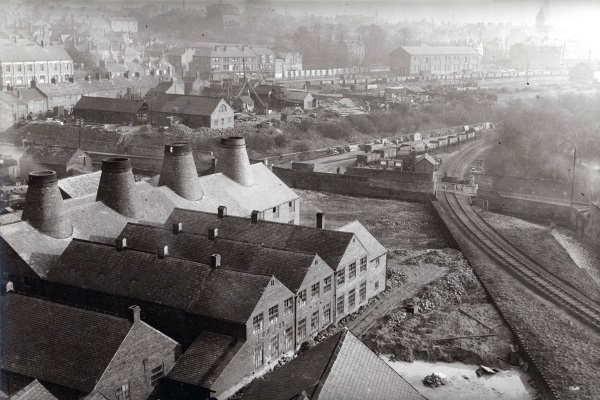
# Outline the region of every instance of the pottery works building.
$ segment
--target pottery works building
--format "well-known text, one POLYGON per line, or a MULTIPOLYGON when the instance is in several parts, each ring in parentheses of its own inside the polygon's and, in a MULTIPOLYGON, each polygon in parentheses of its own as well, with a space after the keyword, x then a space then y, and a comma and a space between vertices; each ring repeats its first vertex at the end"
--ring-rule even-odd
POLYGON ((92 97, 82 96, 73 109, 73 113, 76 118, 82 118, 87 122, 92 122, 106 124, 136 125, 147 122, 149 105, 142 100, 137 100, 121 98, 115 99, 99 97, 92 97))
POLYGON ((73 74, 73 62, 71 58, 63 47, 55 46, 44 47, 36 45, 30 46, 24 46, 13 45, 0 47, 0 87, 4 88, 11 87, 28 87, 33 79, 40 83, 49 82, 67 82, 73 74))
POLYGON ((438 47, 414 46, 404 46, 393 51, 390 55, 390 67, 392 71, 402 76, 417 75, 429 75, 434 74, 445 75, 455 73, 462 73, 466 71, 476 72, 480 70, 481 60, 481 55, 477 49, 469 47, 444 46, 438 47))

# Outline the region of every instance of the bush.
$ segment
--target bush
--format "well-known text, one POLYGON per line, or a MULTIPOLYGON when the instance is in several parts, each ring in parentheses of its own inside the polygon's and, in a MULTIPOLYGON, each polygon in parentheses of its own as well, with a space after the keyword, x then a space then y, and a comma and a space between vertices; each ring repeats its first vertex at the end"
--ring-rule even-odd
POLYGON ((305 141, 295 143, 292 148, 293 152, 303 152, 307 151, 311 149, 311 147, 309 143, 305 141))
POLYGON ((330 121, 332 122, 320 122, 316 124, 316 128, 318 132, 322 133, 324 137, 335 139, 345 139, 351 137, 351 127, 348 123, 336 122, 330 121))
POLYGON ((259 153, 265 153, 272 149, 276 144, 274 137, 266 133, 262 132, 258 132, 254 135, 246 136, 246 143, 248 148, 253 150, 259 153))
POLYGON ((281 134, 274 136, 274 141, 276 146, 282 148, 282 147, 286 147, 288 145, 289 141, 288 137, 282 134, 281 134))

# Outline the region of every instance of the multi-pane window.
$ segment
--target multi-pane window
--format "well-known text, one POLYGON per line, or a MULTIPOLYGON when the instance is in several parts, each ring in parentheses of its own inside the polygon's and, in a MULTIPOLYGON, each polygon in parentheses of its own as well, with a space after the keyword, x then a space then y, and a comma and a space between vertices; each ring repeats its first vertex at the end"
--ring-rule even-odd
POLYGON ((10 65, 6 65, 5 68, 6 68, 6 72, 11 72, 11 67, 10 65))
POLYGON ((343 268, 336 272, 336 284, 338 287, 343 285, 345 282, 345 268, 343 268))
POLYGON ((288 315, 292 313, 293 311, 293 298, 291 297, 284 301, 284 315, 288 315))
POLYGON ((273 207, 272 211, 273 213, 273 218, 279 218, 279 206, 275 206, 277 207, 273 207))
POLYGON ((27 71, 32 72, 33 70, 33 64, 27 64, 27 71))
POLYGON ((151 376, 150 378, 151 382, 151 386, 155 386, 164 375, 164 367, 162 363, 161 364, 151 370, 151 376))
POLYGON ((349 265, 349 269, 348 280, 350 281, 356 278, 356 262, 354 262, 349 265))
POLYGON ((17 72, 22 72, 22 67, 19 63, 19 65, 17 65, 17 72))
POLYGON ((279 354, 279 334, 277 334, 271 338, 271 357, 277 357, 279 354))
POLYGON ((254 349, 254 357, 255 367, 259 367, 262 366, 264 361, 263 348, 262 344, 257 346, 254 349))
POLYGON ((364 282, 360 284, 359 293, 359 299, 360 303, 364 302, 366 299, 366 282, 364 282))
POLYGON ((337 316, 342 316, 344 313, 344 295, 342 295, 337 298, 336 311, 337 316))
POLYGON ((331 289, 331 284, 332 278, 333 277, 329 276, 324 279, 323 292, 324 293, 329 292, 331 289))
POLYGON ((277 322, 279 313, 278 312, 278 305, 272 306, 274 307, 269 308, 269 323, 272 324, 277 322))
POLYGON ((289 349, 293 344, 293 327, 289 327, 285 329, 284 345, 284 349, 289 349))
POLYGON ((263 330, 263 314, 261 313, 253 317, 253 333, 257 333, 263 330))
POLYGON ((129 383, 127 383, 118 388, 115 392, 115 396, 117 400, 130 400, 131 398, 129 386, 129 383))
POLYGON ((307 296, 306 289, 303 290, 298 293, 298 299, 299 307, 302 307, 306 305, 307 300, 307 296))
POLYGON ((352 288, 348 293, 348 309, 349 311, 353 309, 355 307, 356 299, 356 292, 354 288, 352 288))
POLYGON ((319 326, 319 312, 318 310, 314 312, 313 311, 311 318, 311 332, 315 332, 318 330, 319 326))
POLYGON ((330 322, 331 320, 331 304, 327 303, 329 304, 324 305, 323 308, 323 322, 326 323, 330 322))
POLYGON ((313 284, 311 288, 311 295, 313 300, 318 299, 320 295, 320 284, 318 281, 317 283, 313 284))
POLYGON ((295 201, 293 200, 289 202, 289 210, 292 212, 296 211, 295 210, 295 201))
POLYGON ((380 264, 380 258, 377 258, 375 261, 375 267, 378 267, 380 264))
POLYGON ((367 256, 365 256, 360 259, 360 272, 361 274, 367 271, 367 256))
POLYGON ((306 318, 304 318, 298 322, 298 331, 297 336, 298 334, 298 340, 302 340, 306 338, 307 329, 306 324, 306 318))

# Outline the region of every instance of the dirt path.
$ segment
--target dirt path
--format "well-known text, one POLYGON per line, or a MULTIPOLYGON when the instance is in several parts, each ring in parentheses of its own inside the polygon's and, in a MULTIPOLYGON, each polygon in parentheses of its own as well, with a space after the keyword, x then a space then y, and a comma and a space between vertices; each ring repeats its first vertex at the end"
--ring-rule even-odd
POLYGON ((429 269, 419 276, 420 279, 408 282, 400 286, 392 288, 381 300, 377 305, 363 315, 348 324, 347 328, 359 338, 363 336, 382 318, 401 305, 403 301, 416 295, 423 287, 447 274, 450 268, 444 267, 436 267, 429 269))

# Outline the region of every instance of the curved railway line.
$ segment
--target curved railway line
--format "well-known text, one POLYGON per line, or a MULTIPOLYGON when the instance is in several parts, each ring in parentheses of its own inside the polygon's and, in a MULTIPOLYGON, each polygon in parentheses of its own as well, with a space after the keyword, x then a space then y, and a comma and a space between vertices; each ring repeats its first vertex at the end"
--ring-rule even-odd
MULTIPOLYGON (((582 293, 570 284, 548 271, 541 265, 518 249, 496 231, 474 211, 467 202, 451 192, 442 192, 441 198, 445 200, 453 216, 461 223, 461 227, 477 239, 475 244, 501 263, 521 280, 558 305, 568 310, 574 315, 594 328, 600 331, 600 305, 582 293)), ((485 145, 488 141, 483 141, 468 148, 448 162, 444 170, 449 176, 455 176, 461 166, 472 153, 485 145)))

